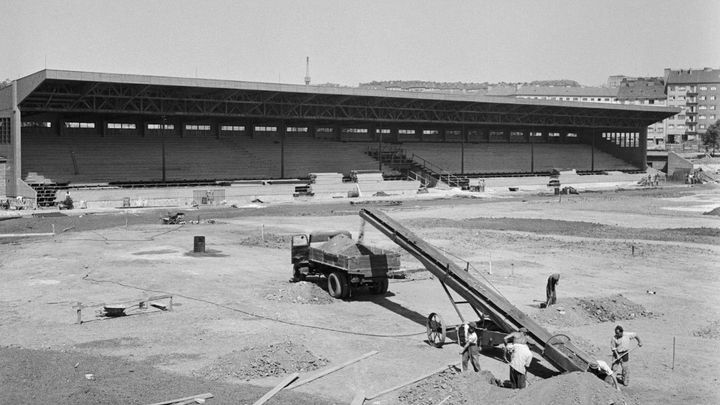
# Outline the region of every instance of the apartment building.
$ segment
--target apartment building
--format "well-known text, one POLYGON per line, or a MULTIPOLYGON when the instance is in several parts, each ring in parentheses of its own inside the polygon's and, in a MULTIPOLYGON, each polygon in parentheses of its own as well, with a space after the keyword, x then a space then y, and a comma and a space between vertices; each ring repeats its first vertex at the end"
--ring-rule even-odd
POLYGON ((712 123, 716 122, 720 117, 720 69, 707 68, 701 69, 686 69, 674 70, 666 68, 664 72, 665 86, 665 92, 668 106, 682 108, 680 113, 666 120, 667 144, 677 144, 687 142, 699 144, 702 135, 712 123))
MULTIPOLYGON (((644 78, 624 77, 617 87, 617 101, 624 104, 667 106, 667 101, 664 86, 664 82, 662 77, 648 77, 644 78)), ((664 120, 650 125, 647 129, 647 146, 648 150, 664 150, 666 143, 666 124, 664 120)), ((609 84, 613 76, 608 81, 609 84)))

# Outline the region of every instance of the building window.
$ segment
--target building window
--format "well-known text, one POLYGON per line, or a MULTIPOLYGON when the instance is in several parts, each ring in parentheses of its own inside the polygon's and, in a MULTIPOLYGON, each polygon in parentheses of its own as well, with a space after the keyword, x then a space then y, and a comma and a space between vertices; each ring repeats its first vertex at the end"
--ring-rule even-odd
POLYGON ((381 128, 383 129, 376 129, 376 133, 381 134, 390 134, 391 132, 391 130, 386 128, 381 128))
POLYGON ((25 121, 23 121, 21 125, 22 128, 26 128, 30 127, 31 128, 51 128, 52 126, 51 122, 25 121))
POLYGON ((11 144, 11 131, 10 118, 0 118, 0 144, 11 144))
POLYGON ((699 110, 703 110, 707 109, 707 106, 705 105, 701 105, 697 108, 699 108, 699 110))
POLYGON ((533 137, 542 137, 542 132, 530 132, 530 136, 533 137))
POLYGON ((398 134, 406 134, 404 135, 411 134, 415 134, 415 130, 409 129, 399 129, 398 132, 398 134))
POLYGON ((136 128, 136 124, 132 123, 108 123, 107 126, 108 129, 116 129, 135 130, 136 128))
POLYGON ((701 129, 705 129, 706 127, 706 125, 704 124, 700 124, 699 127, 701 129))
POLYGON ((275 126, 257 126, 253 129, 257 132, 275 132, 277 131, 277 127, 275 126))
POLYGON ((95 123, 89 122, 65 122, 65 127, 68 128, 74 128, 91 129, 95 128, 95 123))
POLYGON ((710 119, 713 120, 717 119, 716 118, 716 115, 710 115, 710 119))
POLYGON ((701 86, 699 89, 702 91, 706 91, 707 89, 707 87, 705 86, 701 86))
POLYGON ((572 132, 568 132, 566 135, 566 137, 571 138, 577 138, 577 133, 572 132))
POLYGON ((236 131, 234 132, 244 131, 245 129, 245 127, 244 126, 232 125, 222 125, 221 127, 221 131, 236 131))
POLYGON ((714 100, 712 101, 716 100, 716 96, 715 95, 711 95, 713 96, 710 96, 710 100, 714 100))
POLYGON ((439 133, 439 131, 437 130, 423 130, 423 134, 426 135, 438 135, 439 133))
POLYGON ((162 130, 160 129, 169 130, 174 130, 174 124, 164 124, 166 125, 160 124, 147 124, 147 129, 150 130, 162 130))
POLYGON ((707 118, 706 117, 705 115, 699 115, 699 119, 703 120, 707 118))
POLYGON ((706 100, 706 96, 702 95, 703 96, 699 96, 699 100, 704 101, 706 100))
POLYGON ((524 133, 520 131, 511 131, 510 134, 511 137, 524 137, 524 133))
POLYGON ((712 86, 711 88, 710 86, 710 90, 715 91, 717 90, 717 87, 716 86, 712 86))
POLYGON ((550 137, 559 137, 560 135, 560 133, 558 132, 549 132, 548 135, 550 137))
POLYGON ((286 132, 297 133, 306 133, 308 132, 308 128, 306 127, 287 127, 286 130, 286 132))

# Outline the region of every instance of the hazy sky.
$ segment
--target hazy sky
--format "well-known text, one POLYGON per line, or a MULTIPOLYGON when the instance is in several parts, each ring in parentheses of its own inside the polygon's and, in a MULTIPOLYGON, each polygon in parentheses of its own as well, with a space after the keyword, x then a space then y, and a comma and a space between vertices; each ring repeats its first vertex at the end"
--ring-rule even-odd
POLYGON ((609 75, 662 76, 663 68, 720 67, 720 0, 574 0, 356 1, 331 0, 187 1, 115 0, 61 1, 0 0, 0 79, 16 79, 44 68, 273 82, 303 83, 306 56, 310 56, 312 82, 351 85, 374 80, 420 80, 482 82, 505 82, 571 78, 589 86, 603 84, 609 75))

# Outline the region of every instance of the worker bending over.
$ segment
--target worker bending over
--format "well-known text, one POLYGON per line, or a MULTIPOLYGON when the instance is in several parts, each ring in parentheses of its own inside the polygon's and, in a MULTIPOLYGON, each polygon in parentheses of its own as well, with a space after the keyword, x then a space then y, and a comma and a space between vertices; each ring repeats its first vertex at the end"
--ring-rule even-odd
POLYGON ((548 278, 546 288, 546 303, 545 308, 555 304, 557 299, 556 294, 556 287, 559 283, 560 277, 560 273, 554 273, 548 278))
POLYGON ((514 343, 510 344, 506 344, 506 349, 511 355, 509 372, 510 370, 510 383, 512 388, 521 389, 526 388, 526 379, 527 369, 532 362, 533 356, 527 344, 519 343, 514 343))
POLYGON ((615 373, 607 363, 601 360, 595 360, 590 363, 588 371, 594 374, 606 382, 613 385, 619 392, 620 390, 619 385, 615 376, 615 373))

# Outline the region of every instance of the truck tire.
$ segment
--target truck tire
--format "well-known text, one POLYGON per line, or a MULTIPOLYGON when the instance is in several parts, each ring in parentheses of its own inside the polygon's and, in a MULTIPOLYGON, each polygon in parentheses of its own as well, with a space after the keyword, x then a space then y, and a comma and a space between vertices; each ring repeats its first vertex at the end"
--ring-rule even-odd
POLYGON ((349 285, 345 273, 338 271, 334 271, 328 275, 328 291, 330 295, 334 298, 346 298, 349 294, 349 285))
POLYGON ((387 293, 388 289, 389 283, 388 279, 381 279, 373 285, 371 286, 370 290, 372 294, 382 295, 383 294, 387 293))
POLYGON ((306 279, 306 275, 301 272, 300 269, 305 266, 302 266, 302 265, 298 263, 293 266, 293 273, 292 282, 296 282, 303 281, 306 279))

